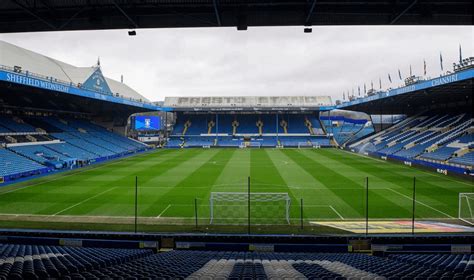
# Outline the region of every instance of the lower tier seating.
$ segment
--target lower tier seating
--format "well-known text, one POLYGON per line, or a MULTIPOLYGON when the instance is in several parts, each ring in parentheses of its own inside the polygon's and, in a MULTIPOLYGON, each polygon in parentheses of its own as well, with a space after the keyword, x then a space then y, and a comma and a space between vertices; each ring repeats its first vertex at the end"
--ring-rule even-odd
POLYGON ((18 155, 11 151, 1 148, 0 149, 0 177, 11 176, 18 178, 40 173, 43 169, 44 170, 48 169, 45 166, 27 158, 18 155))
POLYGON ((474 255, 467 254, 394 254, 383 257, 354 253, 283 253, 176 250, 155 254, 151 250, 139 249, 113 249, 48 246, 0 244, 0 278, 17 279, 41 279, 50 278, 73 279, 229 279, 360 279, 432 279, 450 280, 473 279, 474 255))
POLYGON ((474 120, 470 114, 432 114, 409 117, 387 129, 383 130, 372 136, 370 136, 349 146, 353 150, 363 153, 368 152, 383 156, 392 156, 399 159, 414 160, 418 160, 433 163, 448 165, 454 165, 469 169, 474 169, 474 161, 472 154, 474 147, 474 138, 473 129, 474 120))
POLYGON ((324 136, 269 136, 253 137, 249 139, 245 139, 244 137, 218 136, 216 141, 216 136, 171 136, 167 142, 166 147, 172 148, 213 146, 218 147, 240 147, 246 145, 249 147, 275 147, 279 145, 286 147, 313 146, 327 147, 331 146, 329 138, 324 136))
POLYGON ((54 278, 69 279, 77 277, 82 278, 81 274, 91 273, 102 268, 116 265, 120 265, 152 254, 152 250, 130 249, 81 248, 72 247, 52 246, 26 245, 5 244, 0 244, 0 279, 50 279, 54 278))
POLYGON ((145 150, 147 146, 141 143, 111 132, 104 128, 83 119, 63 119, 56 117, 36 117, 20 118, 13 116, 0 116, 0 145, 4 148, 0 148, 0 176, 3 182, 13 181, 19 178, 47 172, 58 169, 72 168, 89 164, 94 161, 113 158, 127 154, 145 150))

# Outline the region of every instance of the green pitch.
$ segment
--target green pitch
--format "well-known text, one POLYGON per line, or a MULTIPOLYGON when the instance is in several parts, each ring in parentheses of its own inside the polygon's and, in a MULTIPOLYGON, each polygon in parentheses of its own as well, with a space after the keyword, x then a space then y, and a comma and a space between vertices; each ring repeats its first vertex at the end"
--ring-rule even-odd
MULTIPOLYGON (((305 224, 314 221, 363 219, 365 214, 365 179, 369 177, 369 215, 371 219, 411 219, 413 177, 416 176, 416 219, 439 219, 455 221, 458 216, 458 193, 474 191, 472 181, 458 179, 397 164, 369 158, 335 149, 171 149, 156 151, 73 171, 45 177, 6 187, 0 188, 0 227, 89 228, 83 224, 103 224, 128 225, 111 229, 131 230, 135 208, 135 176, 138 176, 138 208, 139 222, 145 228, 155 225, 194 225, 196 200, 200 226, 209 224, 209 199, 211 192, 247 192, 247 176, 251 177, 251 192, 287 192, 291 199, 290 224, 300 225, 300 202, 303 198, 303 214, 305 224)), ((252 214, 252 223, 265 223, 265 216, 277 216, 284 222, 284 215, 276 209, 267 208, 265 215, 252 214)), ((236 217, 235 223, 246 218, 246 206, 229 216, 236 217)))

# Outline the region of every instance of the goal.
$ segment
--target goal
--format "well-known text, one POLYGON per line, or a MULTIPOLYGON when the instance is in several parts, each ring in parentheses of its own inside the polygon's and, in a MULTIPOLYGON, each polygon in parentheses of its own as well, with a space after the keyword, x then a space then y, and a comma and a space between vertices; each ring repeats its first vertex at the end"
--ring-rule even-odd
POLYGON ((259 148, 261 147, 261 143, 259 142, 242 142, 239 147, 240 148, 259 148))
POLYGON ((459 193, 459 209, 458 218, 463 221, 469 224, 474 225, 474 193, 459 193))
POLYGON ((309 141, 305 142, 298 142, 298 148, 318 148, 320 147, 318 143, 317 142, 313 143, 309 141))
POLYGON ((290 224, 290 210, 291 200, 288 193, 250 193, 250 201, 249 194, 245 192, 211 192, 210 201, 210 224, 247 224, 250 213, 250 219, 252 224, 290 224))

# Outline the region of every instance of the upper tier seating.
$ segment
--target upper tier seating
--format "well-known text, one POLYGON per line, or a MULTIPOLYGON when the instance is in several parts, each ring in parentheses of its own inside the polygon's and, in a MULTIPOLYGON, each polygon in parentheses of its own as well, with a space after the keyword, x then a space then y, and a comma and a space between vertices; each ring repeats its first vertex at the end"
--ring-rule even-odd
POLYGON ((53 133, 52 136, 65 141, 70 144, 76 147, 78 147, 84 149, 89 152, 97 155, 100 157, 105 157, 112 156, 115 154, 110 150, 102 147, 89 142, 81 138, 79 138, 72 134, 66 133, 53 133))
MULTIPOLYGON (((204 134, 208 134, 209 130, 208 122, 212 121, 216 123, 211 130, 211 135, 215 133, 233 135, 233 129, 232 123, 237 120, 238 124, 235 134, 259 134, 259 130, 257 124, 259 120, 263 123, 262 132, 265 134, 277 133, 277 128, 280 135, 284 133, 281 123, 277 123, 277 115, 273 114, 220 114, 216 120, 215 115, 191 114, 178 114, 177 120, 173 130, 172 135, 181 136, 184 130, 185 124, 189 121, 190 125, 186 131, 185 136, 194 136, 204 134)), ((287 122, 288 133, 308 134, 310 133, 304 119, 308 118, 312 126, 313 130, 318 131, 322 134, 322 128, 317 116, 310 114, 282 114, 278 116, 279 122, 283 121, 287 122)))
POLYGON ((288 134, 295 133, 309 133, 307 126, 305 124, 305 119, 304 115, 296 114, 289 114, 287 115, 280 115, 280 120, 286 120, 288 124, 287 126, 287 130, 288 134))
POLYGON ((99 155, 92 153, 68 143, 60 143, 56 144, 53 144, 43 145, 47 148, 57 152, 58 153, 65 155, 67 157, 72 158, 76 158, 82 160, 91 160, 97 158, 99 155))
POLYGON ((178 114, 176 123, 174 126, 172 134, 166 146, 175 148, 180 147, 196 147, 207 146, 238 147, 246 143, 259 143, 263 147, 274 147, 278 145, 277 134, 281 137, 280 143, 285 146, 290 147, 296 147, 300 143, 308 143, 317 142, 322 146, 330 146, 329 140, 324 137, 324 133, 321 125, 316 115, 312 114, 281 114, 277 116, 276 114, 219 114, 217 117, 213 114, 178 114), (212 121, 214 125, 209 130, 209 123, 212 121), (306 120, 309 120, 311 131, 307 125, 306 120), (286 134, 282 122, 286 123, 286 134), (218 133, 217 142, 214 134, 218 133))
POLYGON ((9 116, 0 116, 0 133, 15 132, 36 132, 35 127, 23 122, 24 121, 18 118, 13 118, 9 116))
POLYGON ((258 120, 258 116, 254 115, 240 115, 236 118, 239 123, 239 125, 237 129, 237 133, 242 134, 258 134, 259 132, 258 128, 256 124, 258 120))

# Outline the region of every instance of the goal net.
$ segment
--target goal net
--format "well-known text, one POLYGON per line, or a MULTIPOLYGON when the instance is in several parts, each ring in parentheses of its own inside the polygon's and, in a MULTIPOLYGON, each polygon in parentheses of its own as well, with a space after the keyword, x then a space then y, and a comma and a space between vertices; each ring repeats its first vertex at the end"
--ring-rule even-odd
POLYGON ((245 192, 211 192, 210 201, 210 224, 230 224, 235 225, 248 223, 249 213, 251 224, 290 224, 290 208, 291 200, 288 193, 250 193, 250 201, 249 194, 245 192))
POLYGON ((259 142, 242 142, 239 147, 242 148, 259 148, 261 147, 261 143, 259 142))
POLYGON ((248 147, 255 148, 259 148, 261 147, 261 143, 259 142, 249 142, 248 147))
POLYGON ((305 142, 298 142, 298 148, 318 148, 320 147, 318 143, 313 143, 309 141, 305 142))
POLYGON ((472 225, 474 225, 474 193, 459 193, 459 213, 458 218, 463 221, 472 225))

